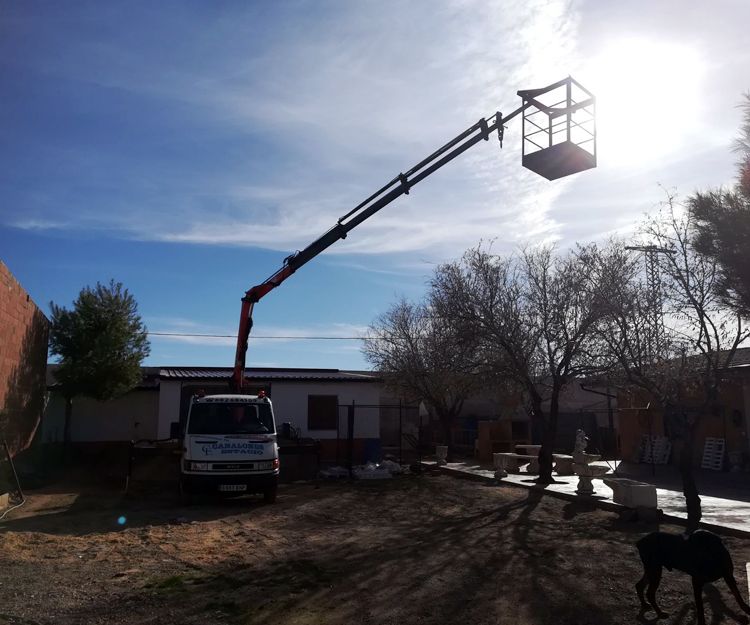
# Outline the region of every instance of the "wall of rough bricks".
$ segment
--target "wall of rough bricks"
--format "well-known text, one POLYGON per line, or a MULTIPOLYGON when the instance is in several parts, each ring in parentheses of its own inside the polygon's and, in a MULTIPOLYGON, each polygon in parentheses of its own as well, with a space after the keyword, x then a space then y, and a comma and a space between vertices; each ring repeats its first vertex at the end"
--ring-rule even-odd
POLYGON ((6 265, 0 260, 0 439, 5 438, 13 455, 29 446, 40 421, 44 409, 46 389, 46 369, 49 323, 47 319, 14 277, 6 265))

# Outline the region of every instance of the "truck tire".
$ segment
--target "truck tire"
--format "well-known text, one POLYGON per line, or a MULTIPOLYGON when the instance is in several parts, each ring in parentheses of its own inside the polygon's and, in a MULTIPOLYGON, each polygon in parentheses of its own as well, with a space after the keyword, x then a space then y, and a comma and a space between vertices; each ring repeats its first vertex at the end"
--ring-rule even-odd
POLYGON ((263 493, 264 503, 275 503, 277 495, 277 487, 273 485, 273 487, 266 489, 263 493))
POLYGON ((179 480, 179 497, 181 505, 190 506, 193 502, 193 496, 185 479, 181 478, 179 480))

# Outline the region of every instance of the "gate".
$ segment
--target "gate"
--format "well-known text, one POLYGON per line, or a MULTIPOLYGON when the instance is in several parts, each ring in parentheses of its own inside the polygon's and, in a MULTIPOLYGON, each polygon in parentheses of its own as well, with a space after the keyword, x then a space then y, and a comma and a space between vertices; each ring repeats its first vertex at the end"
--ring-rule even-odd
POLYGON ((418 407, 400 402, 396 404, 359 404, 353 402, 338 406, 337 434, 336 439, 336 464, 343 464, 349 468, 359 462, 377 462, 385 458, 389 458, 402 464, 419 461, 426 444, 418 407))

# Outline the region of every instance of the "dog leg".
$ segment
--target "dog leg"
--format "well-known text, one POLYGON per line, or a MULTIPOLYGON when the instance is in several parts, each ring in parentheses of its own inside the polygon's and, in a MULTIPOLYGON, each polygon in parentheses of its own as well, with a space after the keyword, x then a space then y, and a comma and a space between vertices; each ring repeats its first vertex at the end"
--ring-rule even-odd
POLYGON ((698 625, 705 625, 705 621, 704 608, 702 596, 703 582, 693 577, 692 580, 696 609, 696 617, 698 625))
POLYGON ((654 568, 648 572, 648 586, 647 595, 648 601, 655 611, 659 618, 664 618, 668 616, 668 614, 659 608, 656 602, 656 592, 659 586, 662 574, 661 565, 658 569, 654 568))
POLYGON ((636 589, 641 605, 643 611, 648 610, 649 606, 645 599, 644 595, 644 591, 648 582, 648 576, 644 571, 644 574, 640 580, 635 584, 636 589))
POLYGON ((750 614, 750 606, 746 603, 742 597, 737 585, 736 580, 731 572, 723 578, 724 579, 740 607, 744 612, 750 614))

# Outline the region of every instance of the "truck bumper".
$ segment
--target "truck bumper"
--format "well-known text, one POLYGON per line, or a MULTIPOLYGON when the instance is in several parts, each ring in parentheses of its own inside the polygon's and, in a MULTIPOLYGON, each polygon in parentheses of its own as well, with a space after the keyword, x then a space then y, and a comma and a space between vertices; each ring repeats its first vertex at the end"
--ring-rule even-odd
POLYGON ((184 488, 191 493, 216 493, 231 496, 237 496, 247 493, 262 493, 276 488, 278 484, 278 473, 257 474, 251 475, 246 474, 240 475, 235 474, 229 475, 217 475, 190 473, 182 473, 181 478, 184 488), (223 490, 221 486, 239 486, 246 486, 245 490, 223 490))

